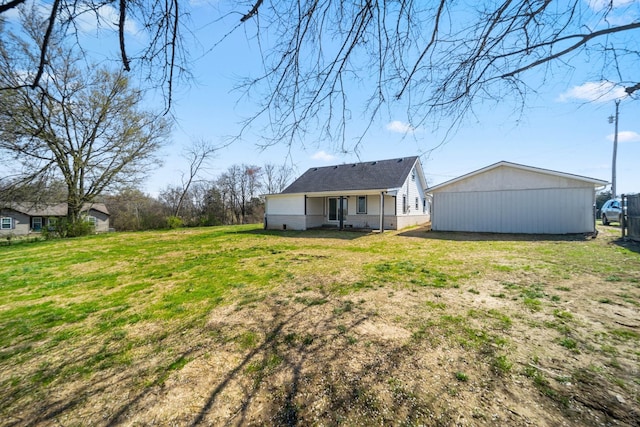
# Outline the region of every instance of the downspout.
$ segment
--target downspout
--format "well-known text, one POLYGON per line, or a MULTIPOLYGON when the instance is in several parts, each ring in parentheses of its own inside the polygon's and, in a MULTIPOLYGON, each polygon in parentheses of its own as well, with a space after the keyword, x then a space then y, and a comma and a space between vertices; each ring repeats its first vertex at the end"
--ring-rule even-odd
POLYGON ((339 229, 342 230, 343 230, 344 223, 343 212, 343 200, 344 200, 343 196, 340 196, 339 199, 339 229))
POLYGON ((380 196, 380 233, 384 233, 384 191, 381 191, 380 196))
POLYGON ((304 198, 304 224, 305 230, 306 230, 308 226, 307 209, 307 196, 305 193, 304 198))

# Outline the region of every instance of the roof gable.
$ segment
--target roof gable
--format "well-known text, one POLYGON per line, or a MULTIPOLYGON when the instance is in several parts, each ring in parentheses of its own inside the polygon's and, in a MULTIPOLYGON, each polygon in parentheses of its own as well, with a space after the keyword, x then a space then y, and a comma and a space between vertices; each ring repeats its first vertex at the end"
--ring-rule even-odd
POLYGON ((529 166, 502 161, 461 176, 429 188, 430 192, 446 191, 486 191, 510 189, 523 189, 535 182, 535 188, 547 188, 577 186, 600 186, 605 185, 609 182, 603 180, 572 174, 529 166))
MULTIPOLYGON (((284 190, 281 194, 306 193, 336 191, 372 190, 398 188, 402 186, 418 161, 417 155, 410 157, 376 161, 311 168, 303 174, 284 190)), ((422 171, 419 171, 420 177, 423 177, 422 171)))
MULTIPOLYGON (((67 203, 36 203, 24 202, 22 203, 13 203, 6 206, 8 208, 21 213, 31 216, 53 217, 56 216, 66 216, 68 211, 68 207, 67 203)), ((80 212, 86 212, 93 210, 109 215, 108 209, 104 203, 85 203, 80 212)))

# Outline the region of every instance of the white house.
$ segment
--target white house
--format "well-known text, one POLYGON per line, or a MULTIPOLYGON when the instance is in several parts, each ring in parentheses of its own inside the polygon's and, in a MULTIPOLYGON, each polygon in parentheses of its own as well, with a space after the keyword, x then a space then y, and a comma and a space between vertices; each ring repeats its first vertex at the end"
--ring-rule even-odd
POLYGON ((433 196, 432 230, 439 231, 454 231, 508 233, 547 234, 595 233, 595 196, 596 188, 606 186, 608 181, 502 161, 430 188, 429 193, 433 196))
POLYGON ((412 157, 312 168, 308 170, 290 185, 282 193, 266 195, 265 218, 265 228, 270 229, 304 230, 317 227, 330 226, 339 228, 388 229, 398 229, 428 222, 430 217, 430 202, 425 193, 427 187, 422 167, 418 157, 412 157))

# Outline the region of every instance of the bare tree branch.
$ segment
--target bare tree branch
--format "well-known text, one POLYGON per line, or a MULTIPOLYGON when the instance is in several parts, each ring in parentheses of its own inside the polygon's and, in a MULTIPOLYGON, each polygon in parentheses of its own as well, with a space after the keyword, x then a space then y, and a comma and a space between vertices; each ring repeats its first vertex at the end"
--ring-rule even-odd
POLYGON ((185 198, 189 192, 192 185, 202 170, 203 170, 219 148, 208 141, 204 140, 197 140, 192 142, 190 146, 185 149, 183 156, 189 163, 189 169, 186 180, 183 179, 180 196, 173 213, 174 216, 178 217, 185 198))
MULTIPOLYGON (((499 78, 506 78, 511 77, 559 58, 578 49, 586 44, 590 41, 596 38, 608 35, 640 28, 640 22, 637 22, 629 24, 605 29, 585 34, 575 34, 553 40, 548 42, 542 43, 528 47, 528 50, 538 49, 547 46, 558 44, 571 39, 578 39, 578 41, 557 53, 545 57, 521 67, 499 76, 499 78)), ((516 56, 526 53, 522 51, 513 52, 508 55, 502 55, 497 57, 516 56)))
MULTIPOLYGON (((261 74, 249 76, 240 86, 253 100, 257 94, 260 101, 254 113, 244 122, 238 138, 252 126, 263 123, 263 146, 280 143, 289 145, 332 142, 337 150, 357 151, 363 137, 384 112, 403 108, 408 123, 456 128, 455 123, 474 113, 474 107, 487 102, 511 102, 523 108, 528 94, 538 88, 558 70, 572 68, 588 59, 594 78, 606 79, 623 85, 637 83, 640 55, 640 2, 592 2, 572 0, 562 4, 548 0, 503 0, 475 3, 440 0, 433 2, 382 0, 306 0, 286 1, 242 0, 216 4, 220 17, 234 15, 233 22, 211 46, 217 46, 239 27, 260 47, 262 66, 261 74), (363 119, 359 129, 352 129, 356 115, 363 119), (532 70, 540 70, 532 84, 532 70), (316 135, 314 141, 307 140, 311 134, 316 135)), ((180 0, 118 0, 119 14, 117 29, 120 50, 119 60, 125 70, 143 69, 143 79, 164 91, 166 112, 170 111, 177 81, 189 74, 188 50, 183 37, 191 4, 180 0), (148 42, 137 52, 127 52, 125 27, 129 19, 136 19, 148 42)), ((88 13, 94 14, 98 23, 102 20, 101 7, 114 2, 105 0, 54 0, 40 52, 40 62, 29 74, 34 76, 32 87, 38 86, 44 73, 50 36, 63 37, 80 30, 76 22, 88 13)), ((0 6, 0 14, 23 4, 25 0, 11 0, 0 6)), ((10 87, 17 88, 25 82, 18 82, 10 87)))
POLYGON ((37 72, 33 82, 32 81, 31 87, 34 88, 38 86, 41 78, 43 74, 46 63, 47 53, 49 44, 54 27, 56 23, 56 18, 60 2, 60 0, 54 0, 50 14, 46 31, 40 49, 40 61, 37 68, 37 72))
POLYGON ((258 13, 259 8, 263 2, 263 0, 257 0, 253 7, 252 8, 247 14, 243 15, 241 19, 239 21, 244 22, 250 19, 255 15, 258 13))
POLYGON ((123 66, 126 71, 130 71, 130 65, 129 60, 126 53, 125 44, 125 37, 124 37, 126 17, 126 8, 127 0, 120 0, 119 4, 120 8, 119 13, 119 24, 118 28, 121 57, 123 64, 123 66))
POLYGON ((0 6, 0 14, 5 12, 18 6, 26 2, 26 0, 13 0, 1 5, 0 6))

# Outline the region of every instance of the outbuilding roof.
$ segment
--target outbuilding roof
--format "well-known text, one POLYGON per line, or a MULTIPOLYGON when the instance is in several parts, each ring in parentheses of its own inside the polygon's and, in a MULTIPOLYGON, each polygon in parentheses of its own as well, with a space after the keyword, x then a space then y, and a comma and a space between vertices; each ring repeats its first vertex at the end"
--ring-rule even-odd
POLYGON ((429 192, 436 192, 455 183, 462 181, 483 173, 502 167, 508 167, 521 170, 555 176, 591 183, 595 186, 600 186, 607 185, 609 181, 594 178, 557 171, 535 167, 505 161, 501 161, 488 166, 434 186, 429 188, 429 192))
MULTIPOLYGON (((417 156, 384 160, 345 164, 331 166, 310 168, 283 191, 282 194, 305 193, 364 190, 392 189, 401 187, 416 164, 418 160, 417 156)), ((423 179, 421 170, 419 170, 420 178, 423 179)))

